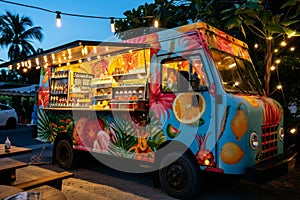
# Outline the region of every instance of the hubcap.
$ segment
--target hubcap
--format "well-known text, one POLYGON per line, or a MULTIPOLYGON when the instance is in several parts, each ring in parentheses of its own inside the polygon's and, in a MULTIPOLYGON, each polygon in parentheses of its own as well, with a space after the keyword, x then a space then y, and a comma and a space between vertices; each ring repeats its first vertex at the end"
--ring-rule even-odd
POLYGON ((188 177, 186 171, 182 166, 177 164, 172 164, 174 165, 169 166, 166 173, 168 183, 174 188, 179 189, 183 189, 186 185, 188 177))
POLYGON ((60 150, 60 153, 61 161, 64 163, 68 162, 70 157, 68 149, 66 147, 62 146, 60 150))

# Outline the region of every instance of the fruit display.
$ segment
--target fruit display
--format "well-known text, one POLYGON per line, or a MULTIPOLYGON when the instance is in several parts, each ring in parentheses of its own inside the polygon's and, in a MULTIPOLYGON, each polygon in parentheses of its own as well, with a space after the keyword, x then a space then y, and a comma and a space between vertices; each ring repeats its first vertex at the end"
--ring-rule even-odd
POLYGON ((138 109, 144 109, 146 103, 141 103, 139 102, 147 101, 146 92, 147 77, 145 72, 140 70, 136 71, 132 71, 125 74, 114 74, 113 77, 115 81, 113 84, 112 91, 112 100, 111 105, 110 103, 112 109, 129 109, 133 110, 138 109))

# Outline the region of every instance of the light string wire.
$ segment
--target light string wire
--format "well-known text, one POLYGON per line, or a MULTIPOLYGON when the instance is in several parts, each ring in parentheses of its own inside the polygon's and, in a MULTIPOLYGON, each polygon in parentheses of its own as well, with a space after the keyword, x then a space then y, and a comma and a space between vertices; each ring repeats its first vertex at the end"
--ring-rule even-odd
POLYGON ((109 20, 113 18, 114 19, 125 19, 127 18, 117 17, 110 17, 96 16, 88 15, 78 14, 68 13, 57 11, 55 11, 39 7, 35 6, 28 5, 20 3, 13 2, 4 0, 0 0, 0 2, 16 5, 24 7, 26 7, 34 9, 41 10, 46 12, 53 13, 55 14, 59 12, 62 15, 64 15, 76 17, 88 18, 103 19, 109 19, 109 20))

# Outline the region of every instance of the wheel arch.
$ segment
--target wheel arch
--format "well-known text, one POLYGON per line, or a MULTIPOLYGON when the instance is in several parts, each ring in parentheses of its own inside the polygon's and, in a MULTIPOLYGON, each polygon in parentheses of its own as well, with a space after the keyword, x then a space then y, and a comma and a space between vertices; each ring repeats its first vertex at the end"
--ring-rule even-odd
POLYGON ((6 121, 5 127, 6 126, 8 128, 15 128, 15 127, 17 124, 17 119, 14 117, 8 117, 6 121))
MULTIPOLYGON (((178 152, 183 154, 184 153, 188 154, 194 158, 195 163, 197 163, 197 161, 195 155, 188 146, 181 142, 176 140, 170 140, 165 142, 160 145, 157 151, 158 155, 159 156, 155 156, 155 159, 160 159, 161 156, 163 156, 163 154, 173 152, 178 152)), ((158 161, 160 160, 156 160, 154 161, 158 161)))

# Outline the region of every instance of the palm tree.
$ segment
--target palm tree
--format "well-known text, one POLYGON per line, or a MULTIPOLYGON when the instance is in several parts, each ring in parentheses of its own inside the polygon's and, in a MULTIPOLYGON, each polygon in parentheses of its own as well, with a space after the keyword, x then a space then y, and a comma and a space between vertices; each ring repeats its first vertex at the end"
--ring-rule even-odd
POLYGON ((43 39, 42 28, 38 26, 33 27, 33 22, 29 17, 23 16, 21 17, 17 14, 13 14, 7 10, 6 13, 0 16, 0 46, 8 48, 8 58, 11 60, 15 60, 20 59, 32 54, 36 53, 36 51, 32 45, 32 40, 38 40, 40 43, 43 39))

